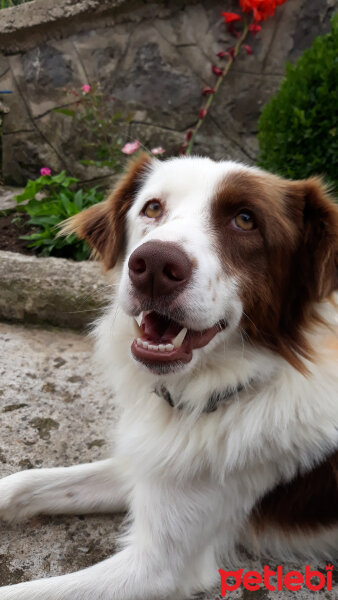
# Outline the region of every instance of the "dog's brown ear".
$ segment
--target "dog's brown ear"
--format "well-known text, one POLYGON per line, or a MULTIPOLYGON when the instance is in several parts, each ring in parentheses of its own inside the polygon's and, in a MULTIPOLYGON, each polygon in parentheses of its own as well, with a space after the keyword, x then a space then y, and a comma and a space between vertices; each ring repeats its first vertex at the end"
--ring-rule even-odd
POLYGON ((278 260, 283 276, 283 286, 278 324, 279 336, 268 339, 270 347, 274 348, 297 369, 306 374, 307 370, 300 357, 312 359, 314 350, 304 335, 304 330, 322 320, 315 307, 316 303, 329 297, 337 287, 338 281, 338 207, 334 202, 320 178, 313 177, 303 181, 284 181, 287 213, 296 229, 292 241, 292 248, 288 242, 280 247, 281 253, 278 260))
POLYGON ((320 178, 314 177, 304 181, 291 182, 291 199, 296 200, 299 208, 300 224, 300 243, 295 258, 295 265, 297 269, 299 279, 298 284, 302 285, 302 290, 310 301, 319 301, 328 297, 332 292, 338 288, 338 206, 334 202, 320 178))
POLYGON ((151 164, 151 158, 145 153, 130 162, 125 173, 107 200, 91 207, 65 221, 61 229, 61 235, 76 233, 78 237, 85 240, 101 258, 107 270, 113 268, 116 263, 124 242, 125 228, 125 217, 134 199, 138 189, 151 164))

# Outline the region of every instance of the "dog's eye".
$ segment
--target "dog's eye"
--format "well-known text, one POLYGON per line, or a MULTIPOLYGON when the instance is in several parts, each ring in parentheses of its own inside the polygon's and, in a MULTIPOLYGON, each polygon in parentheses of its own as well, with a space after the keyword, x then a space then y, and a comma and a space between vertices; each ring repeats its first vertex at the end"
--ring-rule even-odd
POLYGON ((250 212, 246 211, 243 211, 237 215, 236 216, 233 220, 233 222, 236 228, 246 231, 248 231, 252 230, 256 228, 256 224, 253 216, 250 212))
POLYGON ((159 217, 162 216, 163 210, 161 202, 157 200, 151 200, 146 203, 142 210, 142 214, 150 218, 154 219, 159 217))

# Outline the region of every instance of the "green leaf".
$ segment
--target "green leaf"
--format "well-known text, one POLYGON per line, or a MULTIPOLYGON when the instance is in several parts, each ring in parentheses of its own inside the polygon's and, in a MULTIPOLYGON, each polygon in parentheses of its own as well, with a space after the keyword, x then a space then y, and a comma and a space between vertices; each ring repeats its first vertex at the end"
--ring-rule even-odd
POLYGON ((13 198, 19 203, 34 198, 37 193, 41 190, 43 186, 43 182, 41 182, 41 178, 37 179, 28 181, 23 193, 19 195, 17 195, 13 198))
POLYGON ((31 218, 28 222, 29 224, 41 226, 57 225, 60 221, 60 220, 59 216, 55 215, 51 215, 53 216, 42 216, 38 217, 38 216, 31 218))
POLYGON ((79 190, 75 193, 74 198, 74 203, 79 211, 81 211, 83 207, 83 191, 81 190, 79 190))
POLYGON ((59 113, 64 115, 69 116, 73 118, 75 117, 76 112, 73 110, 65 108, 59 108, 57 109, 53 109, 53 112, 59 113))

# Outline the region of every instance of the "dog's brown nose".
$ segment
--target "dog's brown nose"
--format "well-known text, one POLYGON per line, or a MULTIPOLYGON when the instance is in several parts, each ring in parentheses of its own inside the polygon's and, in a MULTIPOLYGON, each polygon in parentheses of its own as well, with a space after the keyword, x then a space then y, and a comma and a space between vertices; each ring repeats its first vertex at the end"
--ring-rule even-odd
POLYGON ((192 266, 191 262, 186 254, 179 245, 173 242, 163 242, 154 240, 145 243, 138 247, 131 255, 129 259, 129 276, 136 289, 149 297, 155 298, 159 296, 168 295, 181 290, 187 284, 190 279, 192 270, 192 266))

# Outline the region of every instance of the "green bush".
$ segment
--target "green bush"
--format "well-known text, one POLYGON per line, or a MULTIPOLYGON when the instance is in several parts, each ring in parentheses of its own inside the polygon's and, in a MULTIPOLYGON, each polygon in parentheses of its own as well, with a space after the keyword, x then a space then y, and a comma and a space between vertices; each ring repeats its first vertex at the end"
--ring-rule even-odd
POLYGON ((7 8, 20 5, 21 4, 31 1, 32 0, 0 0, 0 9, 5 8, 7 8))
POLYGON ((36 248, 44 256, 52 255, 80 260, 88 259, 91 251, 85 241, 79 240, 75 234, 66 237, 58 237, 58 225, 64 220, 99 202, 103 199, 103 193, 94 187, 89 190, 77 189, 78 179, 67 177, 64 171, 57 175, 44 175, 35 180, 29 180, 22 195, 16 196, 16 201, 20 206, 18 210, 29 215, 28 224, 37 229, 30 235, 21 236, 21 239, 25 239, 29 242, 27 247, 36 248), (38 199, 36 194, 41 194, 42 198, 38 199), (25 204, 20 204, 25 201, 25 204))
POLYGON ((259 121, 259 142, 260 150, 259 165, 268 170, 292 178, 303 178, 312 175, 324 175, 326 179, 338 192, 338 14, 333 17, 331 33, 316 38, 312 47, 304 52, 295 66, 288 64, 285 78, 278 93, 266 104, 259 121))

